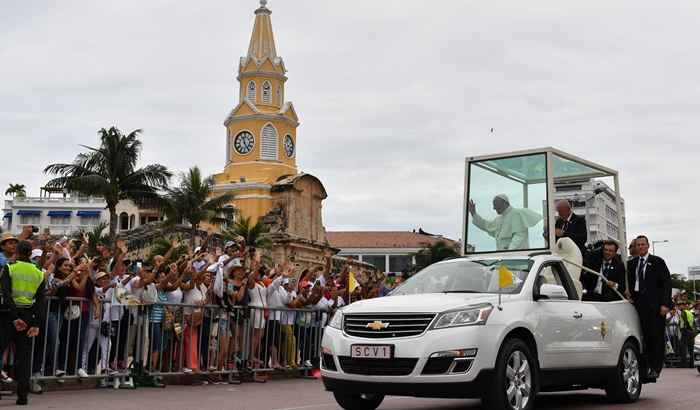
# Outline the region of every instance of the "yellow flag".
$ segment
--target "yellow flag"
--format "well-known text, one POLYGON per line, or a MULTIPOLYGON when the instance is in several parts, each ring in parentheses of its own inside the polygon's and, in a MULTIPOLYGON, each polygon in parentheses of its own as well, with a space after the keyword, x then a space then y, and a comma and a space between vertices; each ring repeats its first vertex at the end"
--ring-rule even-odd
POLYGON ((352 272, 350 272, 348 278, 348 282, 349 292, 352 293, 354 292, 357 287, 359 287, 359 284, 354 275, 352 272))
POLYGON ((501 265, 499 268, 498 272, 499 276, 499 288, 504 288, 509 286, 513 284, 514 280, 513 278, 513 274, 505 265, 501 265))

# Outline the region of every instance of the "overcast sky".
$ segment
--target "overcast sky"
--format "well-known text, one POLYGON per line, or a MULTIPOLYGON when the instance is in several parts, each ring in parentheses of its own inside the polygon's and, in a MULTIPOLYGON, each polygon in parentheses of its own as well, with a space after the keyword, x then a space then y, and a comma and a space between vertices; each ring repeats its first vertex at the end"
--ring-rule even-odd
MULTIPOLYGON (((657 246, 657 254, 665 258, 674 272, 685 273, 689 265, 700 265, 699 171, 700 87, 700 5, 699 1, 547 1, 269 0, 278 51, 289 70, 285 97, 293 102, 302 122, 297 134, 299 168, 322 178, 330 196, 323 206, 326 229, 409 230, 419 227, 454 238, 460 238, 464 157, 551 145, 619 170, 627 207, 628 235, 644 234, 671 242, 657 246)), ((3 157, 0 167, 2 193, 9 182, 27 184, 29 195, 36 195, 46 178, 41 171, 48 163, 72 160, 82 144, 96 144, 96 129, 115 125, 125 131, 143 127, 144 163, 158 162, 180 171, 197 164, 208 174, 222 171, 225 157, 225 116, 237 103, 236 71, 239 57, 246 53, 257 0, 226 0, 187 2, 170 0, 74 1, 41 1, 4 2, 0 20, 0 134, 3 157)))

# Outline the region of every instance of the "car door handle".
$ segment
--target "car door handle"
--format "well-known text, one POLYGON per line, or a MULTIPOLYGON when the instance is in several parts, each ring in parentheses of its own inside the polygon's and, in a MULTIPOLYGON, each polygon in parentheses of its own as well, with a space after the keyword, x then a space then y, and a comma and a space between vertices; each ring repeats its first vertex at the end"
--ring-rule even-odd
POLYGON ((577 319, 581 319, 583 317, 583 313, 579 312, 575 312, 574 311, 573 318, 577 319))

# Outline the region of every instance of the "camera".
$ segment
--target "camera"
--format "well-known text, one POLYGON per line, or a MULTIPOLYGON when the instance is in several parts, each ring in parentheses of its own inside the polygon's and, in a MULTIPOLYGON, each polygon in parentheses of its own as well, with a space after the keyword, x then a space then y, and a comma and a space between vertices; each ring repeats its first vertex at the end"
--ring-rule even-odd
POLYGON ((35 226, 30 227, 32 228, 32 232, 35 234, 39 233, 39 227, 35 226))

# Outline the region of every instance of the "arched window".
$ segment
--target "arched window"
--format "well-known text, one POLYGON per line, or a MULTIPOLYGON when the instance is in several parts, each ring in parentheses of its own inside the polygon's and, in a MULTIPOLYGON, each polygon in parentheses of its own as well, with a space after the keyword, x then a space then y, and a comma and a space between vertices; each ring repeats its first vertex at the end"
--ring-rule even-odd
POLYGON ((263 84, 262 89, 262 102, 265 104, 271 104, 272 102, 272 94, 271 85, 269 81, 265 81, 263 84))
POLYGON ((129 216, 126 212, 122 212, 119 217, 119 225, 120 231, 128 231, 129 229, 129 216))
POLYGON ((247 89, 247 98, 250 102, 255 103, 256 101, 256 86, 254 81, 250 81, 248 84, 247 89))
POLYGON ((262 131, 261 146, 261 160, 278 160, 278 137, 277 133, 275 129, 271 124, 268 124, 263 127, 262 131))

